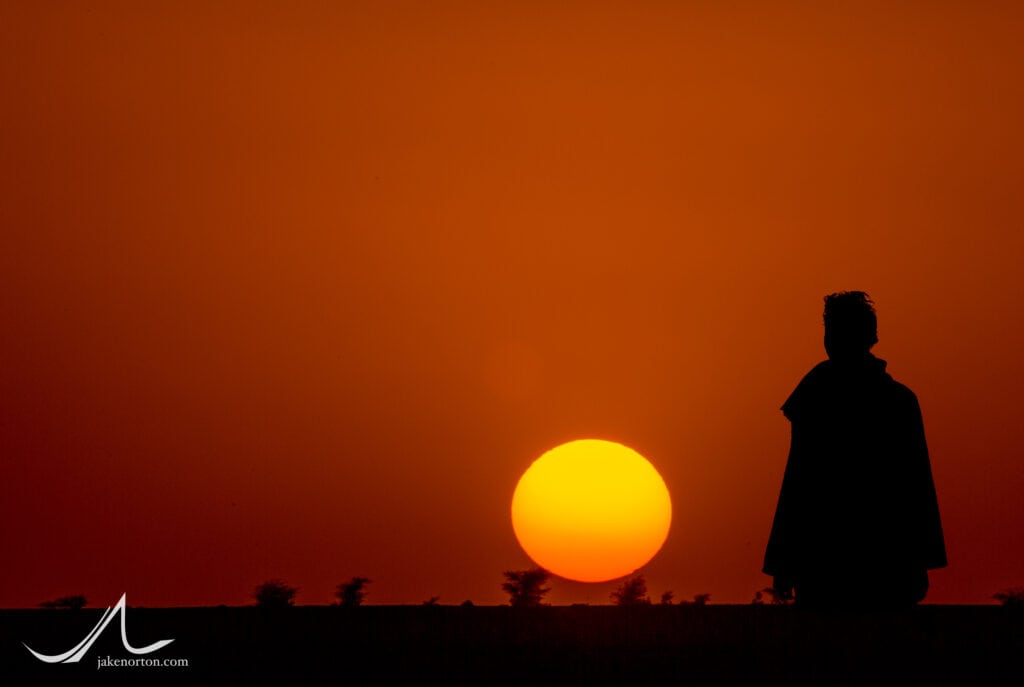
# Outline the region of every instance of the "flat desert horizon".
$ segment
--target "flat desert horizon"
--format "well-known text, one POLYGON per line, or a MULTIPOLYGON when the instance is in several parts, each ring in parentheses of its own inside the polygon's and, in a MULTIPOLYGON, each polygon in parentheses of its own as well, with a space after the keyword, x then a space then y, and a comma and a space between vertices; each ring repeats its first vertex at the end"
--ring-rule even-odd
POLYGON ((738 605, 656 606, 586 606, 515 608, 508 606, 430 606, 294 607, 272 610, 250 607, 171 609, 129 608, 125 615, 129 642, 137 648, 168 638, 173 642, 143 657, 125 651, 116 623, 101 635, 78 663, 45 664, 30 656, 25 644, 42 653, 65 651, 81 640, 100 617, 100 611, 26 610, 0 611, 0 674, 26 679, 104 682, 133 679, 150 684, 219 684, 242 681, 253 684, 275 684, 322 675, 363 682, 442 679, 449 684, 624 684, 655 684, 671 679, 697 684, 875 684, 881 677, 939 684, 1013 684, 1023 678, 1024 617, 1019 608, 927 605, 899 612, 811 611, 791 607, 738 605))

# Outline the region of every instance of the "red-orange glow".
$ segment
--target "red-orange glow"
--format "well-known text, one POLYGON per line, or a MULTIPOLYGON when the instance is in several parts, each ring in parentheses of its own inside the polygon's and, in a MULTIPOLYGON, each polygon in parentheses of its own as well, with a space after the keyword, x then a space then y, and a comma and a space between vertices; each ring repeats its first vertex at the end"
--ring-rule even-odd
MULTIPOLYGON (((1024 143, 1024 2, 917 2, 855 3, 585 2, 151 2, 2 2, 0 11, 0 606, 28 606, 69 593, 150 605, 245 604, 254 585, 276 576, 299 588, 298 603, 330 603, 336 584, 358 574, 374 580, 367 603, 504 603, 501 572, 532 565, 509 524, 509 493, 536 452, 572 437, 613 437, 654 460, 673 499, 674 524, 659 553, 642 569, 651 590, 745 604, 770 581, 760 571, 786 458, 790 427, 779 409, 802 375, 822 358, 821 297, 835 290, 866 290, 877 304, 880 342, 874 351, 920 400, 950 562, 931 577, 930 602, 987 603, 996 591, 1024 584, 1024 328, 1022 283, 1024 143)), ((557 579, 547 601, 608 603, 608 590, 557 579)))

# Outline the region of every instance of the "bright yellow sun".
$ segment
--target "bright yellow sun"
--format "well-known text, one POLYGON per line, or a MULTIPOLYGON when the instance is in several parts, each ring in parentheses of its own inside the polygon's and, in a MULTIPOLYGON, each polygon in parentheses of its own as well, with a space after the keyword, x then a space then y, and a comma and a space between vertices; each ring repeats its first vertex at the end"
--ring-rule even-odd
POLYGON ((627 575, 646 564, 659 551, 667 536, 671 520, 671 502, 665 483, 653 465, 634 450, 615 442, 587 439, 562 444, 539 457, 520 478, 512 500, 512 521, 515 534, 525 552, 538 565, 562 577, 585 582, 600 582, 627 575))

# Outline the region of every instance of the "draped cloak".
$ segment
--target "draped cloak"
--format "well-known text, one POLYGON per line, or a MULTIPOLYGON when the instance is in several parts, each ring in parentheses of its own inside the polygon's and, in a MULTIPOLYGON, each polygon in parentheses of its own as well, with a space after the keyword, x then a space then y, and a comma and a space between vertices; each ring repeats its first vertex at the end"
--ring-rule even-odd
POLYGON ((781 409, 791 423, 790 451, 764 561, 763 572, 795 583, 799 600, 801 587, 842 597, 854 589, 869 598, 902 593, 899 588, 923 577, 924 586, 915 601, 920 600, 927 588, 927 570, 943 567, 948 563, 919 403, 913 392, 886 373, 886 362, 869 354, 863 358, 842 363, 828 359, 814 367, 798 385, 781 409))

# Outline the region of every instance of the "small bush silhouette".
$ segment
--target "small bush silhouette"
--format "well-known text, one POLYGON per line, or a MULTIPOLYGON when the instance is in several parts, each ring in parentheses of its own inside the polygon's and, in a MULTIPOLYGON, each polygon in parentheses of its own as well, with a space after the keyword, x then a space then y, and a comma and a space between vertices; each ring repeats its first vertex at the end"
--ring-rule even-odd
POLYGON ((283 580, 275 578, 267 581, 257 586, 252 595, 255 600, 258 607, 265 608, 282 608, 292 606, 298 589, 287 585, 283 580))
POLYGON ((338 585, 335 596, 339 599, 339 605, 343 607, 354 607, 362 605, 367 593, 366 586, 373 581, 368 578, 356 576, 351 578, 348 582, 342 583, 338 585))
POLYGON ((541 605, 543 598, 551 589, 543 586, 550 577, 550 573, 542 568, 535 568, 530 570, 506 571, 503 574, 506 579, 501 588, 510 596, 510 605, 514 607, 531 607, 541 605))
POLYGON ((433 596, 428 599, 422 602, 422 606, 437 606, 440 596, 433 596))
POLYGON ((57 608, 61 608, 74 610, 78 610, 87 605, 87 600, 85 596, 80 594, 61 597, 53 600, 44 601, 39 604, 40 607, 53 609, 57 608))
POLYGON ((711 595, 707 593, 702 593, 694 596, 692 600, 688 601, 681 602, 681 605, 685 605, 701 607, 706 606, 710 599, 711 595))
POLYGON ((660 602, 661 605, 672 605, 674 597, 674 592, 670 590, 665 592, 661 595, 660 602))
POLYGON ((638 575, 625 581, 609 595, 615 605, 622 606, 628 606, 650 604, 650 600, 647 596, 647 589, 645 579, 643 575, 638 575))
POLYGON ((1009 607, 1024 607, 1024 588, 1010 588, 995 594, 993 598, 1001 603, 1001 605, 1009 607))

